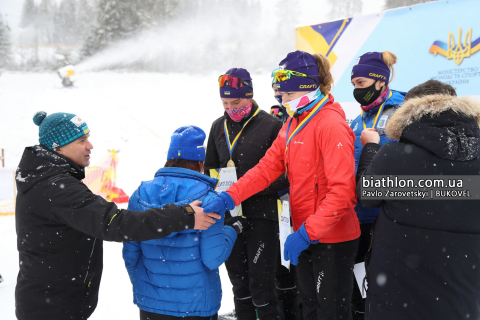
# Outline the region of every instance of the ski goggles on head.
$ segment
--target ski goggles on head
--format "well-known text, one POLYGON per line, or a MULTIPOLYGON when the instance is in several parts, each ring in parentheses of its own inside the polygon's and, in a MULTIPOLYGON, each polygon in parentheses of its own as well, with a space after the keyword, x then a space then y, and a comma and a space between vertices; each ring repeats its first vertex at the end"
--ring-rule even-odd
POLYGON ((245 86, 249 87, 253 90, 253 87, 245 82, 245 81, 238 77, 230 75, 221 75, 218 80, 219 82, 219 86, 221 87, 225 87, 223 86, 227 85, 232 88, 238 89, 240 87, 245 86))
POLYGON ((272 72, 271 75, 272 87, 273 85, 274 83, 275 85, 275 77, 274 73, 279 70, 280 70, 280 67, 277 67, 279 68, 275 68, 272 72))
POLYGON ((318 84, 318 80, 305 74, 294 71, 282 69, 278 70, 274 70, 272 74, 273 74, 274 83, 275 82, 282 82, 288 80, 293 76, 303 77, 307 77, 313 80, 318 84))

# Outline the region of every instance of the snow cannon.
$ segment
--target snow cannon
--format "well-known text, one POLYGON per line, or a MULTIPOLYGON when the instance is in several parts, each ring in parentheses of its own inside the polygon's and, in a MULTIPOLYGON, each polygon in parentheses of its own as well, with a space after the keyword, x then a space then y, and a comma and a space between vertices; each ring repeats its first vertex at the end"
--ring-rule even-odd
POLYGON ((74 66, 72 65, 68 65, 66 66, 61 68, 57 70, 57 73, 62 80, 62 85, 65 87, 71 87, 75 81, 73 77, 75 73, 74 66))

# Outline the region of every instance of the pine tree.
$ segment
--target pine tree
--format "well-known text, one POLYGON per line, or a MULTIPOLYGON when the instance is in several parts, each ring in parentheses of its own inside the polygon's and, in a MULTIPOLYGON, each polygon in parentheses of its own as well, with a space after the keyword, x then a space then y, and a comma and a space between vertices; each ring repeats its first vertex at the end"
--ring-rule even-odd
POLYGON ((136 3, 129 0, 100 0, 98 4, 98 12, 97 25, 93 30, 92 35, 88 37, 84 46, 83 53, 87 55, 92 54, 105 47, 119 40, 125 39, 133 35, 139 26, 140 22, 136 9, 136 3))
POLYGON ((9 30, 4 23, 2 15, 0 13, 0 68, 4 68, 9 66, 12 62, 12 56, 10 38, 9 34, 9 30))
POLYGON ((76 21, 76 0, 63 0, 61 3, 59 8, 55 15, 55 33, 54 42, 64 44, 76 44, 79 39, 78 31, 76 21))
POLYGON ((329 20, 337 20, 352 17, 361 13, 362 9, 362 1, 354 0, 330 0, 331 8, 329 15, 329 20))
POLYGON ((154 0, 138 0, 136 6, 137 12, 139 19, 139 30, 147 29, 152 27, 163 26, 174 17, 174 13, 179 3, 179 0, 166 0, 162 1, 154 0))
POLYGON ((35 8, 34 0, 24 0, 22 11, 20 27, 24 28, 29 26, 34 25, 36 16, 36 6, 35 8))
POLYGON ((56 9, 56 4, 55 0, 42 0, 39 5, 37 11, 37 16, 35 28, 38 30, 39 42, 46 44, 52 44, 54 39, 54 21, 57 8, 56 9))
MULTIPOLYGON (((114 42, 131 37, 141 31, 154 27, 163 26, 174 17, 175 12, 180 0, 138 0, 134 1, 128 0, 98 0, 96 14, 97 12, 97 19, 88 36, 84 36, 84 45, 82 49, 83 55, 91 55, 114 42)), ((80 0, 80 2, 85 2, 85 0, 80 0)))
POLYGON ((435 0, 387 0, 385 1, 384 10, 385 10, 408 6, 413 5, 434 1, 435 0))
POLYGON ((83 42, 91 34, 97 20, 96 2, 91 0, 77 0, 76 19, 75 17, 77 31, 80 38, 83 42))

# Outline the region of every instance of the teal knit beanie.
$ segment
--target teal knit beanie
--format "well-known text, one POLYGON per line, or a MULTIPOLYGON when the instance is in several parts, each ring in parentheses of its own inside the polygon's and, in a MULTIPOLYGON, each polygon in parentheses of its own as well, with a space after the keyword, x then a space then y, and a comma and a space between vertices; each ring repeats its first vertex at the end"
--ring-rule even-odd
POLYGON ((76 140, 89 133, 90 131, 84 119, 74 114, 66 113, 55 113, 48 116, 46 112, 40 111, 33 116, 33 121, 39 128, 39 140, 40 144, 51 150, 56 150, 76 140))

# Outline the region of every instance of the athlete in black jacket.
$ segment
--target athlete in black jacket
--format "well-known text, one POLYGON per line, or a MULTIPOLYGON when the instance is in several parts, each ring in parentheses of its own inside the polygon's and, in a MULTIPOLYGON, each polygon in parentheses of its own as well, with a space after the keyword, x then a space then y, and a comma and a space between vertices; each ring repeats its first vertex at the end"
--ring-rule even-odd
MULTIPOLYGON (((88 164, 89 154, 92 147, 88 139, 89 134, 84 134, 66 145, 57 140, 51 143, 61 147, 57 152, 40 145, 26 148, 16 173, 17 190, 16 218, 17 243, 19 254, 19 272, 15 294, 16 300, 16 316, 20 320, 86 319, 94 312, 97 302, 103 264, 103 240, 120 242, 125 241, 141 241, 165 237, 174 232, 179 232, 187 228, 205 229, 214 220, 207 217, 207 224, 199 223, 198 219, 205 215, 196 205, 191 208, 168 205, 160 209, 152 209, 142 212, 119 210, 116 205, 92 193, 81 181, 85 177, 84 168, 78 162, 88 164), (64 147, 79 151, 69 158, 59 153, 64 147), (189 211, 199 211, 193 215, 189 211)), ((66 120, 50 121, 46 130, 58 130, 58 137, 71 136, 69 129, 71 114, 67 114, 66 120)))
MULTIPOLYGON (((243 230, 236 242, 226 265, 233 287, 235 306, 238 319, 245 320, 256 319, 255 308, 257 309, 260 320, 279 318, 278 301, 275 295, 275 272, 277 257, 279 249, 278 230, 278 191, 288 188, 288 181, 283 175, 263 191, 242 202, 243 215, 247 218, 242 220, 243 230)), ((240 134, 231 156, 239 179, 250 169, 254 167, 265 154, 277 136, 282 126, 281 122, 266 112, 261 110, 253 99, 253 91, 251 79, 247 70, 233 68, 220 78, 220 93, 226 113, 212 124, 207 147, 205 163, 206 172, 210 169, 226 167, 230 159, 230 154, 225 133, 225 124, 228 131, 228 137, 231 143, 240 134), (237 88, 230 86, 235 84, 235 80, 239 84, 237 88)))

